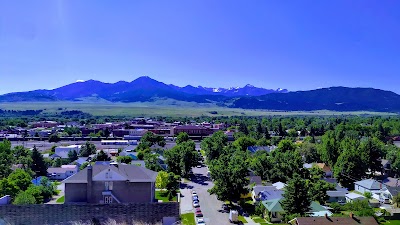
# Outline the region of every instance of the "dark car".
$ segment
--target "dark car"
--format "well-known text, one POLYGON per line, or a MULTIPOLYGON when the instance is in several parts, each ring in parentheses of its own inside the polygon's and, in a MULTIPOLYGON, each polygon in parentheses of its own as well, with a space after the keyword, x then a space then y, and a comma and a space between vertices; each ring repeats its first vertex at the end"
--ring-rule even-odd
POLYGON ((201 209, 200 208, 196 208, 195 211, 196 213, 199 212, 201 213, 201 209))
POLYGON ((195 215, 197 217, 203 217, 203 216, 202 212, 196 212, 195 215))

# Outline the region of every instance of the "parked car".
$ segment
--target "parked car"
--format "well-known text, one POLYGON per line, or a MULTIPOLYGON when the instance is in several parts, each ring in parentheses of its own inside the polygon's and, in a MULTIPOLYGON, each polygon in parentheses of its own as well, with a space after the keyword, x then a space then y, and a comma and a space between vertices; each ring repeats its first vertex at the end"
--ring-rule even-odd
POLYGON ((200 207, 199 202, 197 201, 193 201, 193 207, 198 208, 196 207, 200 207))
POLYGON ((197 217, 203 217, 203 216, 202 212, 196 212, 195 215, 197 217))
POLYGON ((196 207, 195 212, 201 212, 200 206, 199 208, 197 208, 196 207))
POLYGON ((197 224, 200 225, 205 225, 205 222, 203 218, 198 218, 197 220, 197 224))
POLYGON ((197 195, 193 196, 192 197, 192 201, 199 201, 199 199, 197 195))
POLYGON ((192 196, 198 196, 196 191, 192 191, 192 196))

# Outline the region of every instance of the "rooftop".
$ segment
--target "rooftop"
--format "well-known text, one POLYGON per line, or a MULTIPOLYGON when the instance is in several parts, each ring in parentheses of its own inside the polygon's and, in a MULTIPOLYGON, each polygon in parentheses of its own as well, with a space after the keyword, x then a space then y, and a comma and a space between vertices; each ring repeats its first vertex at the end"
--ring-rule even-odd
POLYGON ((378 225, 378 224, 374 217, 356 217, 354 215, 352 219, 352 217, 306 217, 296 218, 297 222, 298 225, 378 225))
POLYGON ((361 180, 354 183, 365 188, 372 190, 379 190, 385 185, 383 185, 379 182, 373 179, 364 179, 366 180, 361 180))

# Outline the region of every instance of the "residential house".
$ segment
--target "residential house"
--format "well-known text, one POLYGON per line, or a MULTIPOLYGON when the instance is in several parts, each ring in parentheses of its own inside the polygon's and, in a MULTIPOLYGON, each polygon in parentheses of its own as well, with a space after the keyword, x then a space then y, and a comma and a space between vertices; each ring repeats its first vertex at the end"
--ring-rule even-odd
POLYGON ((0 206, 5 205, 11 204, 12 199, 10 195, 6 195, 0 198, 0 206))
POLYGON ((63 181, 65 184, 65 203, 98 203, 102 204, 119 203, 147 203, 154 202, 155 198, 155 184, 157 173, 146 168, 133 165, 115 164, 117 165, 98 165, 88 166, 83 170, 63 181))
POLYGON ((395 187, 387 186, 382 189, 379 198, 380 203, 391 204, 395 203, 393 201, 394 196, 397 196, 400 192, 400 187, 395 187))
POLYGON ((87 162, 90 162, 91 160, 91 158, 89 157, 80 157, 76 160, 76 164, 79 166, 81 166, 83 164, 87 162))
MULTIPOLYGON (((280 199, 274 199, 272 200, 262 201, 262 203, 266 209, 267 217, 267 219, 268 217, 270 222, 279 222, 282 220, 283 216, 282 216, 285 212, 282 207, 281 204, 280 199)), ((310 206, 310 211, 306 214, 312 217, 322 217, 327 215, 329 216, 333 214, 329 210, 322 206, 317 202, 313 201, 310 206)))
POLYGON ((52 167, 47 169, 47 173, 48 173, 50 178, 56 180, 63 180, 77 173, 79 169, 80 168, 76 165, 63 165, 60 167, 52 167))
POLYGON ((253 201, 259 201, 260 199, 260 193, 263 192, 267 192, 271 193, 279 190, 276 187, 272 186, 265 186, 257 185, 252 188, 252 190, 251 195, 253 199, 253 201))
POLYGON ((81 145, 70 145, 68 146, 59 146, 55 148, 55 156, 52 155, 53 158, 57 156, 64 159, 68 158, 68 156, 69 152, 73 151, 77 151, 78 156, 81 150, 81 145))
POLYGON ((279 190, 281 190, 285 188, 286 186, 286 184, 282 182, 277 182, 275 183, 274 183, 271 185, 275 187, 279 190))
POLYGON ((335 202, 343 204, 346 203, 346 194, 348 194, 348 191, 338 190, 335 190, 331 191, 327 191, 327 196, 328 194, 329 198, 326 202, 331 203, 335 202))
POLYGON ((251 174, 247 177, 249 180, 249 184, 252 185, 262 185, 262 180, 260 176, 256 176, 252 173, 249 173, 251 174))
POLYGON ((380 191, 385 185, 373 179, 367 179, 359 181, 358 181, 354 183, 354 190, 359 192, 363 194, 366 192, 369 192, 373 194, 375 193, 379 193, 380 191))
POLYGON ((248 147, 248 151, 249 151, 254 154, 255 152, 260 151, 265 151, 269 153, 270 152, 276 149, 278 147, 276 146, 272 145, 274 146, 250 146, 248 147))
POLYGON ((316 163, 315 165, 320 168, 325 172, 325 177, 332 177, 332 172, 331 168, 324 163, 316 163))
POLYGON ((399 179, 391 177, 387 177, 383 179, 382 182, 385 186, 395 187, 399 187, 400 185, 399 179))
POLYGON ((283 197, 284 191, 280 190, 271 190, 273 191, 267 190, 263 190, 265 191, 261 191, 258 196, 260 202, 261 201, 265 201, 277 199, 282 199, 283 197))
POLYGON ((378 223, 374 217, 356 217, 352 214, 348 217, 335 217, 325 216, 316 218, 314 217, 303 217, 297 218, 291 221, 289 221, 290 224, 295 225, 378 225, 378 223))
POLYGON ((345 195, 346 201, 347 202, 352 202, 356 200, 362 200, 367 199, 364 196, 356 193, 348 193, 345 195))

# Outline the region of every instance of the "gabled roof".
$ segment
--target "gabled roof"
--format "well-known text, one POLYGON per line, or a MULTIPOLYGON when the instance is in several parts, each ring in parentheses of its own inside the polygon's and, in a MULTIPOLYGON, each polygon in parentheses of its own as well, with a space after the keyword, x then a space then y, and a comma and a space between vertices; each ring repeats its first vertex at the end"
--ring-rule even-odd
MULTIPOLYGON (((157 174, 158 173, 143 167, 134 165, 130 165, 118 164, 117 166, 111 165, 92 165, 92 177, 96 176, 96 175, 105 170, 109 169, 119 174, 120 176, 125 177, 127 182, 155 182, 157 174)), ((87 178, 88 172, 88 167, 87 167, 76 174, 70 177, 63 181, 65 183, 87 183, 88 177, 87 178)))
POLYGON ((259 192, 268 191, 270 192, 278 190, 276 187, 272 186, 263 186, 257 185, 253 187, 254 194, 257 196, 261 193, 259 192))
POLYGON ((280 199, 275 199, 273 200, 262 201, 262 203, 266 208, 269 212, 284 212, 283 208, 282 207, 280 201, 279 203, 280 199))
POLYGON ((348 217, 327 217, 329 218, 323 217, 302 217, 300 218, 296 218, 297 222, 298 225, 378 225, 377 221, 372 217, 352 217, 354 218, 348 217))
POLYGON ((259 197, 260 195, 260 200, 262 201, 278 199, 282 199, 283 197, 283 195, 284 191, 280 190, 274 190, 272 191, 264 191, 260 192, 259 197))
POLYGON ((348 193, 344 196, 346 196, 346 198, 353 199, 364 199, 366 198, 362 195, 355 193, 348 193))
POLYGON ((334 190, 336 191, 328 191, 326 192, 329 197, 345 197, 348 192, 346 191, 340 191, 334 190))
POLYGON ((316 163, 315 165, 323 170, 325 173, 330 172, 331 172, 331 168, 324 163, 316 163))
POLYGON ((385 185, 383 185, 379 182, 373 179, 366 179, 364 180, 363 180, 355 182, 355 184, 356 184, 370 190, 379 190, 385 185))
POLYGON ((262 180, 260 176, 249 176, 246 178, 249 178, 249 184, 253 184, 254 183, 256 185, 262 185, 262 180))
POLYGON ((275 187, 279 190, 283 189, 286 185, 285 183, 281 182, 277 182, 275 183, 274 183, 271 185, 275 187))

